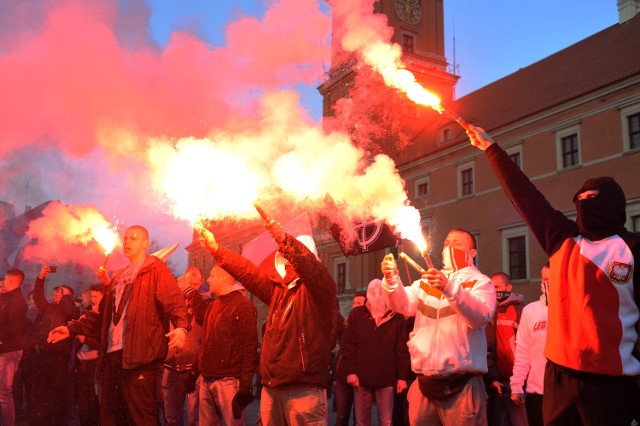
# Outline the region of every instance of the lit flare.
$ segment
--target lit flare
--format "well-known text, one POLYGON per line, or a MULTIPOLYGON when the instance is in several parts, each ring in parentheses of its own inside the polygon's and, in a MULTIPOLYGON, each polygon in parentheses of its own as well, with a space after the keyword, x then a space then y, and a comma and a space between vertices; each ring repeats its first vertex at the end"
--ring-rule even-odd
POLYGON ((91 232, 94 239, 103 249, 105 256, 105 258, 101 268, 105 269, 109 257, 116 245, 118 240, 118 235, 111 227, 107 226, 101 226, 103 227, 93 228, 91 232))

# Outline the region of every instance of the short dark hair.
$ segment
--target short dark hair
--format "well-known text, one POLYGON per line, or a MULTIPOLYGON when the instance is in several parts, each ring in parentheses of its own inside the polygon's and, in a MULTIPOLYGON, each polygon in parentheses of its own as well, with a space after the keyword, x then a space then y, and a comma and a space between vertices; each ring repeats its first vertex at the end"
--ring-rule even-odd
POLYGON ((74 293, 74 289, 69 286, 65 284, 66 285, 62 285, 60 286, 61 290, 63 288, 69 290, 69 291, 73 297, 74 293))
POLYGON ((357 292, 355 293, 353 298, 355 299, 357 297, 362 297, 366 300, 367 299, 366 294, 365 292, 357 292))
POLYGON ((461 228, 455 228, 448 231, 450 232, 454 231, 464 233, 468 235, 471 241, 473 250, 474 249, 477 249, 477 242, 475 236, 469 231, 465 229, 461 228))
POLYGON ((550 261, 547 261, 543 266, 543 267, 550 268, 550 261))
POLYGON ((21 285, 24 280, 25 277, 24 272, 18 269, 10 269, 6 272, 5 276, 11 276, 16 277, 19 279, 20 283, 19 285, 21 285))
POLYGON ((490 277, 493 279, 493 277, 499 276, 503 278, 507 283, 511 283, 511 280, 510 275, 504 272, 498 272, 494 274, 490 277))
POLYGON ((104 284, 100 283, 95 283, 97 284, 93 284, 89 289, 89 291, 98 292, 105 294, 105 288, 104 284))

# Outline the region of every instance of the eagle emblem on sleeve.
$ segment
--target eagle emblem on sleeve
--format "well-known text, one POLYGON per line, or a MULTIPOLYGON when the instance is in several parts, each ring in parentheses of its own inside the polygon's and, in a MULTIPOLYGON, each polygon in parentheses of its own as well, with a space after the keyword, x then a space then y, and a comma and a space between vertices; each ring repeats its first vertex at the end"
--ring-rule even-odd
POLYGON ((608 275, 611 280, 616 283, 624 285, 628 283, 632 275, 633 269, 633 265, 616 261, 612 261, 609 265, 608 270, 608 275))

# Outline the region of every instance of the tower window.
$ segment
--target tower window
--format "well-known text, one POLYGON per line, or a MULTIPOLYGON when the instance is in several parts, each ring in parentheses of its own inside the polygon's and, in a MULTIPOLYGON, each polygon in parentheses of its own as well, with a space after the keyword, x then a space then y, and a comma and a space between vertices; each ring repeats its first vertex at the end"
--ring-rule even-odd
POLYGON ((402 48, 403 52, 408 53, 414 53, 414 42, 415 40, 413 35, 406 34, 402 34, 402 48))

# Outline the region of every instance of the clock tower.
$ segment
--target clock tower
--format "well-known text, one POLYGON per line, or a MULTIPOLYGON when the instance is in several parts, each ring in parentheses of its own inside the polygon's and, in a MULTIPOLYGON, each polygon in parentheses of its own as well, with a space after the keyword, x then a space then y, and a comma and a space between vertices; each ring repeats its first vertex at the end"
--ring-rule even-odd
MULTIPOLYGON (((412 71, 420 83, 440 96, 444 105, 450 103, 453 99, 455 85, 459 77, 449 72, 444 50, 444 19, 443 0, 377 0, 374 4, 374 12, 386 15, 388 24, 394 31, 391 41, 401 46, 403 51, 402 60, 408 70, 412 71)), ((323 116, 332 116, 334 103, 340 98, 348 95, 349 88, 353 83, 353 61, 346 60, 337 45, 336 34, 342 33, 341 29, 336 27, 336 21, 334 17, 332 67, 326 81, 317 88, 323 96, 323 116)))

